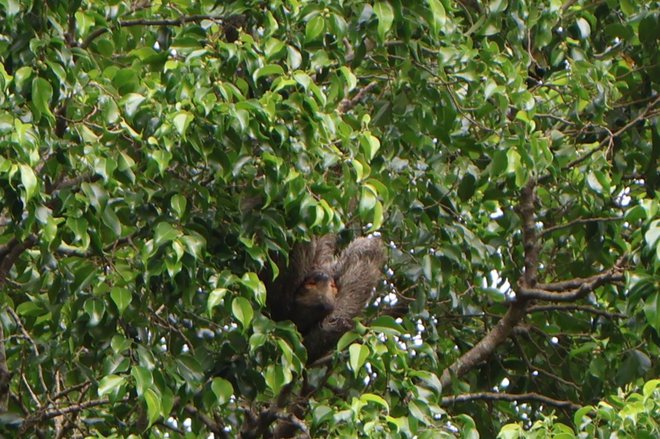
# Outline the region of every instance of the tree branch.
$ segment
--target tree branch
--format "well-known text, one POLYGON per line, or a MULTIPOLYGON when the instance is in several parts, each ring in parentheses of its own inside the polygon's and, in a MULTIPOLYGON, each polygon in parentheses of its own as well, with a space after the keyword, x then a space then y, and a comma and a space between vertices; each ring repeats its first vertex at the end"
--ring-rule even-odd
POLYGON ((105 33, 115 29, 123 27, 142 26, 181 26, 187 23, 198 22, 205 20, 222 21, 224 17, 209 15, 192 15, 190 16, 184 16, 174 19, 144 19, 122 20, 112 26, 97 29, 90 33, 80 45, 81 48, 85 49, 97 38, 105 33))
POLYGON ((595 218, 581 218, 568 222, 568 223, 556 225, 543 230, 540 234, 540 236, 544 236, 558 230, 569 228, 576 225, 581 224, 586 224, 596 222, 612 222, 619 221, 623 220, 623 217, 597 217, 595 218))
POLYGON ((535 196, 534 192, 535 186, 535 181, 530 181, 522 190, 520 203, 518 209, 522 222, 522 226, 524 253, 524 268, 523 281, 526 286, 533 287, 537 281, 539 246, 536 235, 535 212, 534 208, 535 196))
MULTIPOLYGON (((473 347, 459 358, 443 372, 440 380, 444 389, 451 383, 452 376, 460 377, 475 366, 486 360, 495 350, 499 346, 507 340, 515 327, 526 315, 528 300, 523 297, 518 297, 510 305, 507 311, 500 321, 473 347)), ((518 211, 522 221, 523 243, 525 254, 525 271, 521 282, 532 287, 536 282, 539 249, 536 237, 534 207, 535 196, 534 191, 535 183, 531 181, 521 190, 521 198, 518 211)))
MULTIPOLYGON (((572 161, 562 168, 563 171, 568 170, 584 162, 596 152, 601 150, 606 146, 611 144, 615 138, 619 136, 642 120, 652 117, 660 100, 660 96, 656 96, 654 100, 649 103, 639 114, 615 132, 608 131, 609 133, 597 146, 590 150, 582 156, 572 161)), ((545 182, 551 178, 552 174, 549 173, 542 176, 538 179, 539 183, 545 182)))
POLYGON ((25 250, 31 247, 36 243, 37 239, 35 235, 31 235, 21 242, 13 238, 0 252, 0 284, 5 281, 8 274, 16 261, 25 250))
POLYGON ((345 98, 339 103, 338 108, 339 113, 343 114, 357 105, 364 97, 368 93, 374 88, 376 87, 377 83, 376 81, 372 81, 364 87, 352 98, 345 98))
MULTIPOLYGON (((593 282, 607 273, 607 271, 585 278, 575 278, 563 281, 559 281, 546 284, 540 284, 536 285, 536 288, 548 291, 563 292, 578 288, 584 284, 593 282)), ((620 258, 615 265, 615 267, 621 267, 624 262, 624 258, 620 258)))
MULTIPOLYGON (((7 307, 6 309, 13 319, 19 328, 23 335, 30 343, 34 352, 35 358, 39 358, 40 354, 37 344, 27 331, 19 317, 16 313, 11 307, 7 307)), ((44 377, 43 370, 40 363, 37 362, 37 366, 38 376, 42 387, 45 392, 47 392, 49 388, 46 384, 44 377)))
POLYGON ((9 383, 11 379, 11 374, 7 365, 5 346, 4 327, 0 321, 0 413, 6 413, 8 408, 9 392, 9 383))
POLYGON ((54 408, 45 410, 39 410, 26 417, 21 428, 23 431, 27 431, 31 427, 49 419, 71 413, 77 413, 87 409, 112 403, 115 404, 129 401, 130 397, 126 397, 119 401, 112 401, 108 398, 106 398, 84 402, 75 403, 65 407, 54 408))
MULTIPOLYGON (((584 297, 597 288, 605 284, 623 280, 624 276, 621 267, 615 265, 614 267, 590 278, 586 279, 582 279, 584 283, 578 283, 578 279, 566 281, 560 284, 567 285, 578 284, 575 288, 565 291, 550 290, 539 287, 537 288, 529 288, 520 284, 515 294, 521 298, 541 300, 557 302, 574 302, 584 297)), ((554 285, 550 284, 551 287, 557 287, 559 283, 554 285)))
POLYGON ((528 308, 528 313, 542 312, 551 311, 580 311, 598 315, 610 319, 622 319, 628 317, 624 314, 618 313, 612 313, 589 306, 575 305, 539 305, 533 306, 528 308))
POLYGON ((573 411, 577 410, 582 407, 572 401, 562 400, 558 400, 542 395, 533 392, 529 393, 516 394, 489 392, 479 392, 443 397, 442 404, 452 404, 477 400, 492 401, 528 402, 536 402, 558 408, 569 409, 573 411))
POLYGON ((43 419, 48 419, 66 414, 79 412, 89 408, 92 408, 97 406, 109 404, 112 402, 114 404, 131 401, 129 397, 125 397, 123 400, 117 401, 112 401, 108 398, 94 400, 73 404, 69 406, 65 407, 52 409, 44 411, 42 415, 43 419))
POLYGON ((287 403, 293 389, 294 380, 283 388, 277 398, 265 409, 261 410, 257 416, 253 410, 245 410, 245 419, 239 435, 240 439, 256 439, 265 435, 268 431, 272 423, 279 419, 288 417, 280 413, 287 403))
POLYGON ((193 404, 188 404, 184 406, 184 411, 190 415, 196 417, 215 435, 220 438, 227 438, 229 437, 228 433, 224 430, 223 426, 217 423, 207 415, 199 411, 193 404))

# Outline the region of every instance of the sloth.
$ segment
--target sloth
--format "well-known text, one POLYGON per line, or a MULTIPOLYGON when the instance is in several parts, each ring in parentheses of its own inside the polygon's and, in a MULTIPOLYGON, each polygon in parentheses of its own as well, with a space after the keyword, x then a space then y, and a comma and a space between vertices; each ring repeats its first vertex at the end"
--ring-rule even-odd
POLYGON ((311 346, 315 357, 333 347, 340 336, 352 327, 353 318, 360 315, 382 276, 382 267, 385 261, 385 251, 381 240, 375 237, 361 237, 354 240, 336 257, 336 238, 333 234, 315 237, 309 242, 296 244, 290 253, 288 265, 278 264, 280 275, 274 280, 267 274, 261 277, 267 288, 267 306, 274 321, 291 320, 300 332, 309 351, 311 346), (320 342, 324 346, 317 346, 320 342))

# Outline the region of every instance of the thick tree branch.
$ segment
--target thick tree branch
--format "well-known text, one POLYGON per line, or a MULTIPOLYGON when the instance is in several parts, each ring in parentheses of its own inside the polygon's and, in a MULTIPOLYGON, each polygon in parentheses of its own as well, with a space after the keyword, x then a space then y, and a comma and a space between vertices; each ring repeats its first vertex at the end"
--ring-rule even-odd
MULTIPOLYGON (((528 288, 523 285, 519 285, 516 293, 518 297, 524 298, 557 302, 573 302, 583 298, 600 286, 614 282, 624 280, 623 270, 617 264, 614 267, 599 274, 587 279, 583 279, 583 283, 579 284, 574 288, 567 291, 559 290, 560 291, 544 289, 540 286, 536 288, 528 288)), ((571 284, 575 284, 577 280, 565 281, 566 285, 571 284)))
POLYGON ((263 409, 257 414, 251 409, 246 410, 244 422, 240 432, 240 439, 256 439, 264 436, 269 431, 270 427, 276 420, 288 417, 280 412, 287 406, 295 381, 283 388, 278 396, 267 408, 263 409))
POLYGON ((506 341, 516 325, 523 319, 526 314, 526 301, 516 301, 511 304, 508 310, 501 320, 471 349, 455 361, 451 366, 444 370, 440 380, 444 389, 451 383, 452 375, 459 377, 487 359, 495 350, 499 346, 506 341))
MULTIPOLYGON (((544 284, 537 284, 536 288, 547 291, 564 292, 578 288, 585 284, 594 282, 615 268, 602 272, 586 278, 576 278, 544 284)), ((624 258, 620 258, 614 267, 621 267, 624 262, 624 258)))
POLYGON ((535 213, 534 207, 535 199, 535 182, 531 181, 521 190, 521 198, 518 211, 522 221, 522 226, 524 253, 524 268, 523 281, 526 286, 532 287, 536 285, 537 278, 539 247, 536 234, 535 213))
POLYGON ((442 404, 452 404, 477 400, 492 401, 528 402, 535 402, 558 408, 569 409, 573 411, 579 410, 580 406, 571 401, 553 399, 546 396, 535 393, 528 393, 516 394, 489 392, 479 392, 443 397, 442 404))
POLYGON ((0 263, 0 284, 4 282, 9 272, 16 261, 25 250, 31 248, 37 241, 36 235, 31 235, 22 242, 20 242, 14 239, 11 240, 2 251, 0 255, 1 258, 0 263))
MULTIPOLYGON (((456 360, 453 364, 443 371, 441 378, 441 383, 444 389, 451 383, 452 376, 460 377, 472 368, 486 360, 495 350, 499 346, 506 341, 516 326, 527 314, 527 299, 523 297, 518 297, 510 305, 506 313, 498 323, 471 349, 456 360)), ((524 266, 525 270, 522 280, 523 284, 531 286, 536 284, 538 257, 539 250, 536 237, 534 207, 535 198, 534 189, 534 182, 529 182, 521 192, 521 198, 518 211, 522 221, 523 243, 525 254, 524 266)))
POLYGON ((361 89, 359 91, 353 98, 345 98, 339 103, 338 108, 339 113, 343 114, 351 109, 357 105, 372 89, 376 87, 377 83, 376 81, 373 81, 361 89))
POLYGON ((208 428, 210 432, 220 438, 227 438, 229 437, 228 433, 224 430, 223 426, 217 423, 207 415, 198 410, 195 406, 191 404, 184 405, 184 411, 188 414, 197 418, 208 428))

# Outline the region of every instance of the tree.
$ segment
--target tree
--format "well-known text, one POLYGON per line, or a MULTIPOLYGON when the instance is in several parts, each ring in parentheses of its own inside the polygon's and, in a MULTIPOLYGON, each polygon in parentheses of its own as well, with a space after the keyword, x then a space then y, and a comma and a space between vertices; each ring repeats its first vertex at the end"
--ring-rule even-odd
MULTIPOLYGON (((524 429, 577 433, 599 400, 624 409, 606 418, 613 432, 643 400, 658 407, 657 381, 642 382, 659 376, 660 294, 660 221, 658 213, 658 100, 660 12, 657 1, 517 1, 299 1, 12 1, 0 1, 0 342, 0 423, 4 432, 42 437, 119 436, 258 437, 290 431, 314 437, 420 437, 518 434, 524 429), (293 324, 270 320, 260 273, 288 254, 294 243, 337 232, 342 244, 359 235, 379 234, 389 248, 385 280, 359 321, 325 357, 311 362, 293 324), (626 385, 630 399, 608 398, 626 385)), ((644 432, 653 436, 660 422, 656 411, 645 411, 644 432)))

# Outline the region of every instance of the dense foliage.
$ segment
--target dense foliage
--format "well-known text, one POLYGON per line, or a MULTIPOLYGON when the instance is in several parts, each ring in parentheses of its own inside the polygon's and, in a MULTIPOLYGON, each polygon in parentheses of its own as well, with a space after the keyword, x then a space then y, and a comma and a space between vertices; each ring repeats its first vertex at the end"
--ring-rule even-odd
POLYGON ((659 405, 660 305, 659 127, 660 3, 640 0, 452 1, 281 0, 277 1, 0 0, 0 433, 60 437, 144 435, 148 437, 260 437, 285 425, 311 437, 416 437, 545 434, 657 437, 660 430, 659 405), (270 321, 259 273, 294 244, 332 231, 345 243, 359 235, 379 234, 390 250, 383 284, 353 332, 346 333, 330 356, 308 365, 300 336, 291 323, 270 321))

